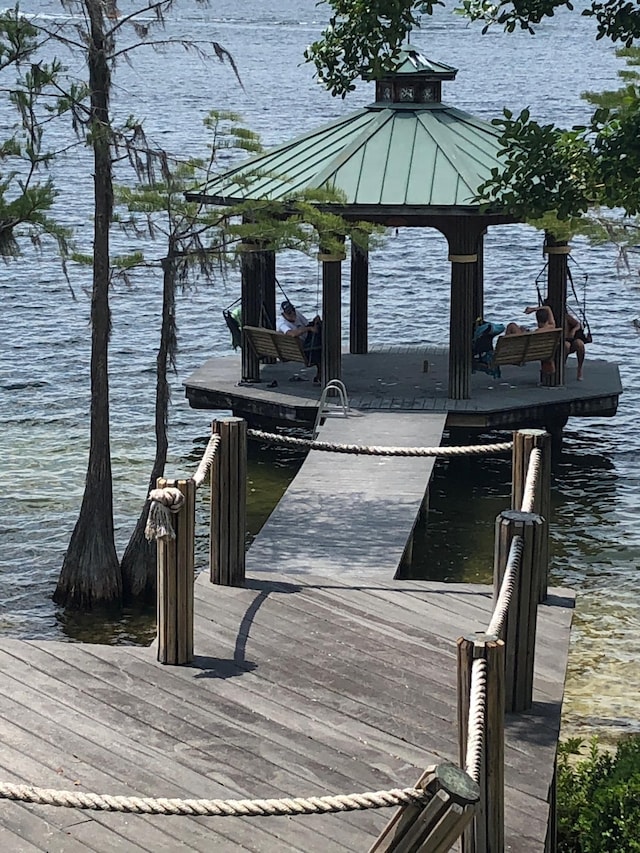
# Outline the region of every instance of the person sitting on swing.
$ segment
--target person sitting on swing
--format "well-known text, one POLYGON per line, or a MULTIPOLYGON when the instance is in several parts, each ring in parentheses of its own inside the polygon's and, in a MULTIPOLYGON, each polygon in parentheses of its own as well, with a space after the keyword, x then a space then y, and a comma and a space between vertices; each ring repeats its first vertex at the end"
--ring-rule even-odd
POLYGON ((577 381, 583 380, 583 366, 585 358, 585 336, 583 327, 579 319, 567 311, 565 314, 565 326, 564 330, 565 336, 565 360, 571 352, 576 354, 577 362, 577 381))
MULTIPOLYGON (((583 377, 583 368, 585 357, 585 339, 584 330, 582 325, 578 318, 567 310, 565 311, 564 332, 564 354, 565 362, 571 353, 575 353, 577 360, 577 381, 582 381, 583 377)), ((546 309, 553 320, 553 314, 545 299, 541 307, 546 309)), ((525 313, 529 313, 540 309, 534 307, 525 308, 525 313)))
POLYGON ((320 381, 321 345, 321 319, 317 314, 311 323, 303 313, 298 310, 288 299, 281 303, 281 314, 277 322, 277 332, 300 338, 308 364, 316 366, 317 374, 313 381, 318 385, 320 381))
MULTIPOLYGON (((566 311, 564 327, 564 342, 565 362, 570 353, 575 353, 577 358, 577 380, 581 381, 583 377, 583 367, 585 356, 585 350, 584 333, 582 325, 576 317, 566 311)), ((546 331, 557 327, 552 310, 545 300, 541 306, 527 306, 523 313, 530 314, 536 312, 537 327, 534 331, 546 331)), ((506 334, 518 334, 529 330, 514 323, 507 325, 506 334)), ((555 369, 553 362, 542 362, 542 373, 553 373, 555 369)))

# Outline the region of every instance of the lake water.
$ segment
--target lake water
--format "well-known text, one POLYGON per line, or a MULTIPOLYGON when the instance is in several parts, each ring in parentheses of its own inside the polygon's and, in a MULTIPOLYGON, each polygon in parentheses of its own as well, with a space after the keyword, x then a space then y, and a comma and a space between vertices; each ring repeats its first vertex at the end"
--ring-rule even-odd
MULTIPOLYGON (((82 496, 88 446, 89 364, 89 270, 71 270, 74 300, 51 250, 37 256, 26 246, 24 256, 5 265, 0 287, 3 314, 0 371, 0 439, 1 549, 0 630, 5 636, 91 639, 112 642, 142 641, 150 636, 150 621, 132 613, 110 625, 64 616, 50 600, 82 496)), ((604 729, 608 735, 640 730, 640 668, 635 657, 640 637, 638 500, 640 495, 636 414, 640 397, 636 331, 631 321, 640 315, 640 277, 617 269, 615 251, 574 241, 577 283, 588 273, 588 311, 595 338, 588 354, 620 361, 625 390, 616 419, 570 421, 553 495, 553 582, 575 587, 578 597, 566 698, 565 734, 604 729)), ((310 0, 265 3, 255 0, 221 0, 207 8, 180 1, 167 22, 167 36, 217 40, 234 55, 245 88, 240 89, 229 66, 201 60, 175 46, 161 53, 145 50, 115 70, 114 113, 144 118, 147 133, 170 151, 202 156, 207 138, 201 120, 212 108, 237 110, 269 147, 374 100, 372 85, 362 85, 345 100, 333 99, 314 82, 311 69, 302 63, 302 50, 318 36, 328 12, 310 0)), ((458 81, 443 84, 443 100, 487 119, 528 106, 538 120, 572 124, 588 115, 581 91, 614 87, 620 62, 609 44, 594 41, 592 24, 574 14, 559 14, 535 35, 488 33, 441 9, 411 40, 426 56, 459 67, 458 81)), ((110 360, 114 492, 118 550, 122 552, 144 496, 153 453, 154 376, 161 292, 160 270, 142 272, 131 286, 113 285, 113 331, 110 360)), ((371 344, 424 342, 424 316, 433 318, 428 343, 445 344, 449 271, 444 240, 436 233, 402 230, 391 233, 371 258, 371 344)), ((437 465, 428 535, 423 535, 417 556, 427 576, 489 580, 494 517, 508 503, 509 467, 505 460, 489 460, 447 477, 447 465, 437 465)), ((206 440, 210 413, 190 411, 179 383, 208 357, 231 350, 220 311, 239 296, 239 273, 233 269, 223 278, 195 282, 178 299, 180 350, 171 411, 169 476, 192 474, 206 440)), ((486 241, 486 314, 497 320, 513 319, 536 298, 534 282, 542 267, 541 235, 524 226, 492 228, 486 241)), ((74 227, 81 247, 91 250, 91 163, 81 146, 56 163, 57 217, 74 227)), ((253 447, 250 468, 250 525, 255 532, 300 462, 299 453, 266 451, 253 447)), ((320 272, 314 259, 281 254, 277 274, 292 299, 315 313, 320 272)), ((52 22, 61 19, 59 3, 31 1, 22 8, 52 22)), ((69 73, 80 78, 85 74, 81 57, 68 56, 69 73)), ((54 142, 60 146, 74 142, 71 131, 58 129, 54 142)), ((133 246, 114 230, 114 252, 133 246)), ((148 247, 149 257, 162 257, 160 245, 148 247)), ((200 536, 199 559, 204 563, 204 536, 200 536)), ((122 0, 123 14, 136 6, 122 0)), ((4 124, 11 118, 2 104, 4 124)))

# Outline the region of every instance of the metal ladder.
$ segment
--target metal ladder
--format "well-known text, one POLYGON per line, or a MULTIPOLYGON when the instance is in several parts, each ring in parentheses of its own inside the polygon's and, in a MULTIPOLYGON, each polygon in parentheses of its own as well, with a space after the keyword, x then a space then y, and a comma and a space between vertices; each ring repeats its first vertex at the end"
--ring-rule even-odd
POLYGON ((350 409, 346 388, 343 382, 337 378, 329 381, 323 389, 321 395, 318 409, 313 429, 313 441, 318 437, 318 429, 322 420, 327 417, 341 416, 346 418, 350 416, 361 416, 361 412, 355 412, 350 409), (327 400, 329 393, 334 393, 339 399, 338 405, 328 403, 327 400))

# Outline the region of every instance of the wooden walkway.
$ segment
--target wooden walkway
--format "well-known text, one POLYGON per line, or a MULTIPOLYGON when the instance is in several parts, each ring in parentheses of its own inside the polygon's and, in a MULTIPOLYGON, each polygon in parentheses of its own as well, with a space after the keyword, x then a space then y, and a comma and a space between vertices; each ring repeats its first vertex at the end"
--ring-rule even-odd
MULTIPOLYGON (((457 757, 454 639, 485 627, 492 604, 486 587, 360 578, 356 584, 306 575, 302 578, 261 577, 242 589, 212 586, 203 575, 196 584, 196 658, 192 666, 166 668, 156 662, 153 649, 47 642, 0 641, 0 778, 54 788, 172 797, 265 797, 374 790, 413 785, 426 764, 457 757)), ((330 853, 337 851, 366 851, 391 811, 290 818, 199 818, 123 815, 0 802, 0 843, 10 853, 98 853, 195 850, 330 853)), ((558 734, 572 601, 571 594, 558 592, 550 605, 540 607, 534 704, 531 712, 507 720, 507 849, 515 853, 543 853, 548 810, 546 804, 558 734)))
MULTIPOLYGON (((266 570, 298 574, 307 570, 323 576, 351 576, 364 573, 392 579, 400 563, 425 497, 435 461, 434 457, 389 457, 339 454, 311 450, 300 470, 255 540, 247 555, 247 576, 266 570)), ((356 444, 361 446, 436 447, 440 445, 446 417, 442 414, 370 412, 358 417, 328 417, 320 430, 318 440, 339 444, 356 444)))
MULTIPOLYGON (((427 765, 458 759, 455 639, 486 630, 492 609, 491 592, 486 586, 391 580, 431 475, 433 459, 357 457, 312 451, 284 499, 250 549, 246 588, 215 587, 201 574, 195 585, 195 659, 192 665, 172 668, 157 663, 154 648, 0 640, 0 780, 50 788, 113 794, 189 798, 255 798, 334 794, 412 786, 427 765)), ((0 845, 11 853, 175 853, 179 851, 258 851, 262 853, 366 853, 393 810, 285 818, 203 818, 125 815, 0 801, 0 845)), ((557 744, 573 602, 572 592, 556 590, 539 610, 533 708, 529 712, 506 717, 506 849, 513 853, 544 853, 549 811, 547 804, 557 744)), ((323 439, 399 445, 438 444, 444 419, 421 416, 370 414, 363 418, 327 419, 323 439)))

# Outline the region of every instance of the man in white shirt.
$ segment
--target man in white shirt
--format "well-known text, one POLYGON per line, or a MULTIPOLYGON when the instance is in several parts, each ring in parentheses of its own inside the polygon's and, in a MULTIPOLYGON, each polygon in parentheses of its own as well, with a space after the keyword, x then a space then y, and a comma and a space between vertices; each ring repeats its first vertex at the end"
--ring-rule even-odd
POLYGON ((321 340, 321 318, 317 315, 311 323, 288 299, 281 303, 281 314, 277 322, 277 331, 300 339, 309 365, 315 365, 317 369, 317 375, 314 379, 314 383, 319 384, 320 380, 321 340))

